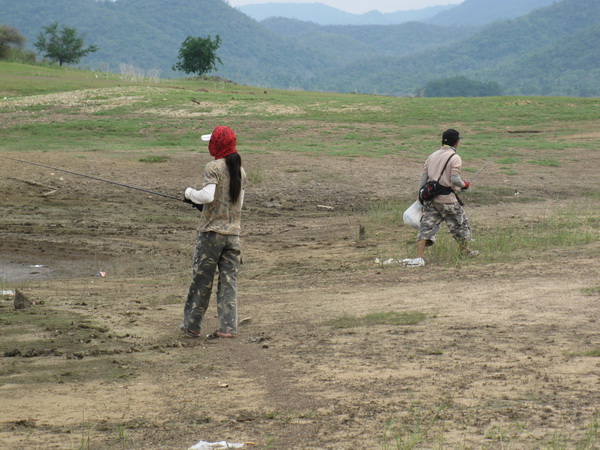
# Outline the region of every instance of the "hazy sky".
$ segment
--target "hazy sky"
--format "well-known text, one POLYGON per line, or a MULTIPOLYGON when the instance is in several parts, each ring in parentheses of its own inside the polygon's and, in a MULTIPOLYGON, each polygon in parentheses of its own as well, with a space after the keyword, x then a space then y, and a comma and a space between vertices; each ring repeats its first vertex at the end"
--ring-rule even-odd
POLYGON ((392 12, 424 8, 430 6, 462 3, 463 0, 225 0, 233 7, 241 6, 250 4, 273 3, 321 3, 348 12, 358 14, 374 10, 378 10, 381 12, 392 12))

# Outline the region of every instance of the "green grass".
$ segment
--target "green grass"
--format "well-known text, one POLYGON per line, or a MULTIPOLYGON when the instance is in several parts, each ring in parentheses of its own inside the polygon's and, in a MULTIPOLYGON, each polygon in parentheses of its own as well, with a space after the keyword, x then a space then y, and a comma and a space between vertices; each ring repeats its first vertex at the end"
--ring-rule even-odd
POLYGON ((515 157, 504 157, 506 158, 501 158, 496 161, 496 163, 501 164, 516 164, 520 163, 520 159, 515 157))
MULTIPOLYGON (((524 257, 531 251, 543 252, 558 249, 587 245, 599 241, 598 225, 600 218, 598 211, 588 202, 582 206, 574 204, 571 208, 558 210, 549 215, 526 221, 518 220, 518 215, 512 220, 500 222, 493 226, 479 227, 476 221, 472 224, 474 241, 470 247, 481 252, 477 259, 462 258, 458 251, 458 245, 442 223, 435 245, 427 249, 427 259, 433 263, 452 266, 474 263, 504 262, 524 257)), ((412 199, 402 201, 388 200, 372 202, 366 229, 369 238, 377 237, 382 243, 379 248, 384 250, 379 259, 414 257, 416 230, 403 224, 402 213, 412 203, 412 199)), ((526 198, 514 195, 514 190, 508 188, 500 189, 481 189, 470 193, 469 204, 492 205, 511 202, 517 211, 520 204, 526 209, 528 202, 536 200, 533 195, 526 198)), ((594 287, 587 291, 594 294, 594 287)))
POLYGON ((247 179, 250 183, 254 184, 258 184, 263 182, 264 180, 264 172, 261 167, 254 167, 247 170, 247 179))
MULTIPOLYGON (((577 214, 572 212, 540 219, 534 222, 528 222, 517 224, 503 224, 480 231, 475 224, 473 232, 475 241, 471 244, 472 248, 479 250, 481 254, 476 260, 482 262, 505 262, 517 258, 522 258, 532 251, 544 252, 552 250, 586 245, 599 240, 600 236, 585 225, 586 214, 594 214, 593 211, 582 211, 577 214)), ((440 232, 436 244, 429 250, 429 258, 433 261, 444 264, 453 265, 466 264, 473 260, 463 258, 458 254, 456 241, 448 234, 440 232)))
POLYGON ((560 164, 557 160, 553 159, 543 159, 539 160, 532 160, 528 162, 531 164, 543 166, 550 167, 558 167, 561 165, 560 164))
POLYGON ((60 148, 83 152, 95 149, 143 150, 167 147, 178 152, 198 147, 197 134, 210 131, 217 123, 227 123, 238 132, 240 150, 250 152, 284 151, 333 156, 381 156, 401 154, 412 160, 420 160, 438 146, 440 130, 449 127, 459 128, 463 137, 461 152, 467 170, 472 160, 498 158, 501 164, 513 164, 525 158, 532 163, 557 167, 564 152, 574 146, 595 151, 596 145, 593 139, 572 140, 572 136, 597 127, 598 98, 523 98, 511 97, 458 99, 430 98, 419 99, 311 92, 269 91, 206 79, 196 80, 164 80, 146 79, 73 69, 0 62, 0 100, 0 119, 23 119, 26 123, 4 128, 0 150, 24 151, 60 148), (43 99, 27 99, 33 95, 51 94, 61 92, 77 93, 77 102, 66 102, 54 97, 43 99), (537 130, 534 134, 509 133, 510 130, 537 130))
POLYGON ((595 286, 593 287, 583 288, 582 291, 584 294, 585 295, 589 296, 596 295, 600 295, 600 286, 595 286))
MULTIPOLYGON (((464 431, 480 420, 477 410, 464 406, 450 398, 443 398, 435 403, 428 406, 414 401, 407 409, 406 415, 401 418, 390 419, 385 423, 383 435, 380 441, 380 448, 387 450, 407 450, 425 448, 443 449, 447 447, 448 433, 460 433, 461 429, 448 430, 444 417, 448 414, 460 414, 463 418, 464 431)), ((491 421, 481 438, 480 443, 461 446, 452 445, 451 448, 463 449, 470 448, 498 448, 505 449, 522 448, 521 439, 530 435, 531 424, 525 419, 498 423, 491 421)), ((583 434, 557 433, 551 436, 544 436, 540 442, 532 448, 563 450, 568 449, 590 450, 598 448, 600 428, 600 412, 594 411, 583 434)), ((451 438, 456 441, 456 437, 451 438)))
MULTIPOLYGON (((404 161, 419 163, 439 144, 440 131, 451 126, 460 129, 463 139, 460 150, 466 173, 473 174, 490 158, 495 162, 487 169, 515 175, 522 166, 534 165, 545 175, 572 162, 571 150, 597 152, 597 139, 585 137, 599 126, 600 98, 519 98, 419 99, 269 90, 231 84, 212 79, 194 80, 153 80, 72 69, 0 62, 0 119, 3 124, 0 152, 34 152, 71 151, 76 158, 85 158, 86 152, 132 152, 121 157, 146 163, 167 163, 174 154, 205 149, 197 138, 221 123, 235 128, 241 153, 277 154, 283 152, 313 155, 318 164, 320 156, 381 158, 382 168, 388 155, 400 155, 404 161), (31 96, 77 91, 77 102, 62 101, 56 97, 35 98, 31 96), (537 133, 510 133, 517 130, 533 131, 537 133)), ((573 207, 524 220, 518 209, 543 198, 543 191, 515 197, 513 187, 479 187, 463 195, 470 207, 509 204, 516 213, 486 227, 474 220, 474 248, 482 252, 477 260, 459 258, 457 244, 443 228, 434 247, 427 250, 428 263, 454 267, 476 263, 503 262, 597 242, 600 219, 597 209, 598 193, 583 194, 573 207)), ((57 357, 21 358, 18 371, 9 367, 0 372, 0 383, 79 383, 92 380, 120 381, 136 376, 130 358, 116 356, 131 346, 93 323, 49 308, 17 312, 1 310, 2 352, 19 347, 23 352, 33 349, 85 354, 96 349, 100 338, 114 354, 68 361, 70 367, 57 375, 53 370, 57 357)), ((463 407, 465 426, 476 426, 477 412, 445 398, 432 405, 412 405, 405 416, 387 423, 381 448, 443 448, 447 430, 443 412, 463 407)), ((365 221, 367 236, 383 252, 395 257, 414 256, 415 231, 402 224, 402 213, 415 199, 399 193, 395 199, 373 200, 365 221)), ((345 328, 386 326, 397 327, 419 324, 428 318, 423 312, 405 313, 390 311, 358 316, 346 315, 327 322, 330 327, 345 328)), ((516 447, 527 423, 491 423, 487 428, 480 446, 509 448, 516 447)), ((539 437, 541 448, 596 448, 599 423, 596 413, 584 438, 575 440, 568 435, 539 437)), ((336 178, 340 183, 349 181, 329 167, 307 168, 299 165, 286 172, 307 174, 307 180, 336 178)), ((196 222, 194 214, 180 216, 146 214, 141 218, 150 223, 196 222)), ((129 423, 111 423, 116 443, 127 447, 129 423)), ((147 273, 164 274, 160 256, 147 258, 147 273)), ((266 176, 261 167, 247 168, 249 183, 262 183, 266 176)), ((150 306, 179 303, 178 295, 149 301, 150 306)), ((590 346, 576 356, 600 358, 598 346, 590 346)), ((433 344, 423 355, 439 358, 445 353, 433 344)), ((84 215, 83 204, 69 204, 69 215, 84 215)), ((600 286, 582 288, 583 295, 599 295, 600 286)), ((49 199, 44 207, 65 207, 65 201, 49 199)), ((415 181, 399 179, 397 186, 389 186, 390 192, 415 181)), ((74 234, 87 232, 69 224, 63 231, 74 234)), ((82 448, 91 447, 90 433, 82 435, 82 448)), ((40 225, 32 225, 29 231, 40 235, 46 230, 40 225)), ((138 282, 146 290, 152 282, 143 279, 138 282)), ((268 413, 266 419, 275 420, 275 413, 268 413)))
MULTIPOLYGON (((458 127, 463 138, 460 148, 465 174, 474 173, 487 161, 494 161, 486 170, 517 176, 520 164, 526 163, 551 170, 570 162, 570 150, 597 152, 595 139, 580 138, 598 127, 599 98, 498 97, 494 98, 430 99, 384 97, 365 95, 265 90, 211 79, 177 80, 147 80, 73 69, 0 62, 0 86, 10 86, 10 91, 0 91, 6 99, 0 102, 0 120, 12 125, 3 128, 0 151, 18 152, 68 150, 81 158, 86 152, 111 151, 144 153, 143 162, 167 162, 171 155, 199 149, 198 135, 209 131, 217 124, 226 123, 237 131, 239 151, 250 154, 283 152, 342 157, 401 155, 408 161, 419 163, 439 144, 440 129, 458 127), (77 102, 66 101, 54 96, 43 99, 30 99, 33 94, 51 94, 65 91, 77 93, 77 102)), ((505 223, 480 231, 474 221, 475 247, 484 253, 486 262, 503 260, 528 251, 583 245, 597 240, 598 214, 577 210, 570 216, 543 218, 539 223, 525 224, 505 223)), ((402 213, 413 199, 374 201, 369 212, 368 237, 384 236, 390 226, 400 226, 399 241, 406 241, 406 254, 413 255, 414 232, 402 226, 402 213)), ((463 195, 470 206, 510 203, 516 207, 542 199, 545 192, 537 191, 515 196, 514 187, 479 187, 463 195)), ((454 241, 440 233, 438 243, 429 253, 442 264, 464 264, 464 260, 457 259, 454 241)), ((261 183, 264 179, 262 168, 248 168, 249 183, 261 183)), ((323 167, 314 174, 328 178, 333 171, 323 167)), ((590 193, 590 200, 596 199, 598 194, 590 193)))
POLYGON ((381 443, 381 448, 385 450, 399 449, 406 450, 420 448, 444 448, 444 440, 445 426, 443 418, 445 411, 457 407, 451 398, 444 398, 435 404, 428 407, 418 403, 412 403, 409 407, 405 418, 397 420, 392 419, 387 421, 381 443))
POLYGON ((139 159, 140 162, 149 163, 162 163, 166 162, 170 160, 170 157, 166 156, 150 156, 146 157, 143 157, 139 159))

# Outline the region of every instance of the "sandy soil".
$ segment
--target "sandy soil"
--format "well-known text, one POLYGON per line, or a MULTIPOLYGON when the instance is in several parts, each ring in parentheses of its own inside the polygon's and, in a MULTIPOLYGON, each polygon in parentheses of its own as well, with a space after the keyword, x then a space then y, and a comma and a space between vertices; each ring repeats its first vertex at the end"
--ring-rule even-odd
MULTIPOLYGON (((394 158, 324 158, 282 154, 243 156, 248 172, 260 168, 261 179, 250 182, 244 214, 243 269, 239 285, 240 334, 235 340, 189 339, 178 330, 189 279, 196 224, 195 210, 175 201, 11 161, 1 161, 0 280, 3 288, 19 289, 34 305, 16 313, 9 298, 0 302, 0 400, 0 447, 8 449, 37 448, 187 448, 202 440, 247 443, 250 448, 302 449, 441 448, 549 448, 599 445, 600 359, 585 353, 600 347, 600 303, 597 291, 600 267, 598 243, 517 253, 508 261, 471 260, 447 266, 431 258, 424 269, 376 265, 373 259, 412 256, 415 233, 404 225, 375 223, 368 213, 375 201, 388 200, 407 203, 421 165, 394 158), (426 319, 415 325, 360 325, 339 329, 332 321, 344 316, 359 318, 374 312, 423 313, 426 319), (364 239, 358 239, 361 224, 367 230, 364 239)), ((597 190, 597 154, 584 166, 574 157, 551 175, 522 167, 518 178, 503 175, 498 167, 490 167, 480 185, 508 187, 533 198, 526 202, 501 201, 476 204, 465 195, 476 236, 508 223, 525 225, 573 206, 589 207, 589 201, 577 197, 579 189, 597 190), (566 190, 559 180, 576 180, 576 189, 566 190)), ((93 153, 80 160, 67 153, 27 154, 31 160, 174 195, 199 182, 198 173, 209 156, 184 154, 161 164, 143 164, 135 158, 93 153)), ((203 331, 210 332, 217 326, 214 299, 203 331)), ((598 216, 589 226, 598 234, 598 216)))

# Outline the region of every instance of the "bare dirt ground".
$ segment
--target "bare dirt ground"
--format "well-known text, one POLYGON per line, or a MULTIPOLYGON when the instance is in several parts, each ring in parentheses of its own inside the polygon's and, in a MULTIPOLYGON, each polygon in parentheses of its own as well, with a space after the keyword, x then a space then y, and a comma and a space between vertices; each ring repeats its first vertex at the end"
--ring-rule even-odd
MULTIPOLYGON (((196 224, 195 210, 175 201, 11 161, 1 161, 0 198, 0 280, 3 288, 18 288, 34 305, 16 313, 8 300, 0 300, 0 447, 8 449, 37 448, 187 448, 202 440, 247 443, 250 448, 305 449, 444 448, 599 448, 600 360, 585 353, 600 346, 600 298, 584 290, 599 286, 599 243, 517 254, 508 262, 486 262, 485 257, 449 267, 430 259, 426 267, 415 269, 374 264, 375 257, 412 257, 415 232, 402 225, 372 224, 367 213, 375 200, 407 198, 417 180, 421 163, 401 161, 399 157, 373 158, 332 158, 277 154, 243 156, 247 170, 261 173, 248 187, 243 224, 243 268, 239 283, 240 334, 235 340, 189 339, 178 330, 189 279, 196 224), (336 328, 331 321, 342 316, 362 317, 372 312, 424 312, 426 319, 415 325, 377 325, 336 328), (359 225, 365 226, 366 237, 359 240, 359 225)), ((598 154, 551 169, 519 167, 519 177, 509 177, 490 166, 481 185, 508 187, 536 198, 534 202, 473 205, 464 195, 476 235, 510 222, 525 225, 574 206, 589 207, 589 200, 577 198, 579 189, 597 190, 598 154), (564 186, 565 179, 575 185, 571 191, 564 186)), ((94 153, 78 159, 67 153, 26 154, 26 159, 174 195, 197 183, 209 155, 179 155, 162 164, 142 164, 134 156, 94 153)), ((204 332, 217 328, 214 298, 204 332)), ((589 225, 598 233, 598 221, 589 225)))

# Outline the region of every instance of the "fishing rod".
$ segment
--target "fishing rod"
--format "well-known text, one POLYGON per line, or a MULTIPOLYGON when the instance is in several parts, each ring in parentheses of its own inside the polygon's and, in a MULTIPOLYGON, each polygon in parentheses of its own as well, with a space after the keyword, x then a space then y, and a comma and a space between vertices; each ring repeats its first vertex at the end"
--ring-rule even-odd
POLYGON ((183 199, 170 195, 133 186, 108 180, 63 169, 57 168, 42 164, 36 163, 2 155, 0 155, 0 158, 3 158, 25 164, 42 167, 48 169, 65 173, 106 183, 129 189, 140 191, 154 195, 185 202, 202 211, 202 205, 193 203, 192 201, 185 198, 183 199))
POLYGON ((469 183, 472 183, 475 178, 490 164, 493 162, 493 159, 491 159, 473 175, 469 181, 469 183))

